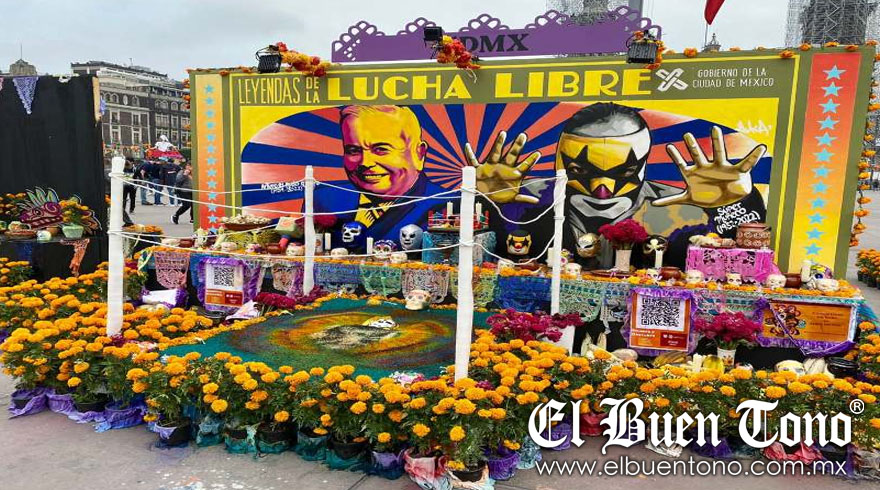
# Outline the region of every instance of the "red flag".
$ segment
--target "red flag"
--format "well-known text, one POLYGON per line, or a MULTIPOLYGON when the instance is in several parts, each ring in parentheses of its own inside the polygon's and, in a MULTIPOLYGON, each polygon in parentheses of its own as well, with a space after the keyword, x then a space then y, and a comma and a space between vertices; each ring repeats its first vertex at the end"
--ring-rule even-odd
POLYGON ((705 6, 704 17, 707 23, 711 25, 725 0, 707 0, 705 6))

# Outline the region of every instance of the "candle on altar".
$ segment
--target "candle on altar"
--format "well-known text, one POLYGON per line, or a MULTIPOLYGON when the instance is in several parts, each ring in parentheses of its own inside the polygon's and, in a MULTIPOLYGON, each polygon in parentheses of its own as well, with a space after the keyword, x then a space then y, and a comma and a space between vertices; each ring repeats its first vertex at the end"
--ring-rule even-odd
POLYGON ((374 238, 372 237, 367 237, 366 240, 366 253, 367 255, 371 255, 373 254, 373 250, 374 238))
POLYGON ((475 213, 477 220, 477 222, 480 222, 482 217, 482 204, 478 201, 475 205, 475 213))
POLYGON ((325 252, 329 252, 331 249, 331 237, 330 233, 324 233, 324 245, 323 247, 325 252))
POLYGON ((663 259, 663 250, 659 250, 655 252, 655 261, 654 268, 658 270, 662 267, 663 259))
POLYGON ((446 211, 446 217, 447 219, 451 218, 451 217, 453 213, 453 203, 450 201, 447 202, 446 211))

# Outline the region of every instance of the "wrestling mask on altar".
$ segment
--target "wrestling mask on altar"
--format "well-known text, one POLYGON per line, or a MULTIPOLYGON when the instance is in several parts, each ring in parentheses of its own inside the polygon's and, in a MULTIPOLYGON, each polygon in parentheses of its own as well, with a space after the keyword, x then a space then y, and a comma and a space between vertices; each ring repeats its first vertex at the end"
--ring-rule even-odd
POLYGON ((399 235, 399 240, 401 247, 404 251, 415 250, 422 248, 423 234, 423 230, 418 226, 414 224, 410 224, 401 228, 399 235))
POLYGON ((593 233, 586 233, 579 236, 576 243, 577 253, 581 258, 592 258, 598 256, 601 250, 601 243, 597 234, 593 233))
POLYGON ((558 143, 555 168, 565 170, 568 178, 568 186, 578 194, 585 196, 590 204, 608 205, 625 198, 633 204, 644 182, 648 155, 651 147, 651 136, 646 122, 636 109, 612 103, 595 103, 581 109, 569 119, 564 128, 558 143))
POLYGON ((349 222, 342 225, 341 236, 341 240, 345 248, 350 250, 354 249, 363 248, 366 238, 365 228, 363 224, 359 222, 349 222))
POLYGON ((508 254, 519 257, 523 257, 528 255, 532 244, 532 238, 529 232, 520 229, 512 231, 508 236, 506 242, 508 254))

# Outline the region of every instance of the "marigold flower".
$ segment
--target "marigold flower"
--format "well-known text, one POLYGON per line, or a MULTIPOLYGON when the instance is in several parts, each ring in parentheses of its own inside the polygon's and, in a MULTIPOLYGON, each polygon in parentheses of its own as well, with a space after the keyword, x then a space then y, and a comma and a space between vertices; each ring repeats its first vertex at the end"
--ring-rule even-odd
POLYGON ((222 413, 226 411, 228 407, 228 402, 223 399, 217 399, 211 403, 211 410, 216 413, 222 413))
POLYGON ((382 432, 377 435, 377 441, 380 443, 386 443, 390 442, 391 438, 391 434, 387 432, 382 432))
POLYGON ((415 435, 421 438, 425 437, 425 436, 431 432, 431 429, 422 423, 419 423, 414 426, 412 430, 415 435))
POLYGON ((450 430, 449 435, 451 441, 456 442, 461 441, 466 435, 464 430, 461 426, 457 425, 450 430))
POLYGON ((289 420, 290 416, 289 412, 282 410, 283 411, 279 411, 274 414, 274 420, 278 423, 283 423, 289 420))

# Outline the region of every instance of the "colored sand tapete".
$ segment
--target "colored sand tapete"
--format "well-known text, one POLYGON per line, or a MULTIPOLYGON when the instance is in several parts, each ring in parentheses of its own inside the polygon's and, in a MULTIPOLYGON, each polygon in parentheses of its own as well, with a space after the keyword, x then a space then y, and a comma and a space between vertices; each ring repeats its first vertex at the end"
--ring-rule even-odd
MULTIPOLYGON (((456 310, 441 310, 409 311, 397 303, 385 302, 380 305, 369 305, 366 300, 334 299, 323 303, 319 309, 272 317, 247 329, 222 333, 200 344, 179 346, 167 350, 166 354, 181 355, 194 350, 206 355, 224 351, 240 356, 246 361, 261 361, 271 366, 289 365, 327 367, 340 364, 350 364, 358 367, 358 373, 370 375, 377 379, 397 371, 417 371, 429 376, 438 375, 442 368, 454 363, 454 339, 456 310)), ((481 325, 490 314, 476 312, 475 323, 481 325)))

